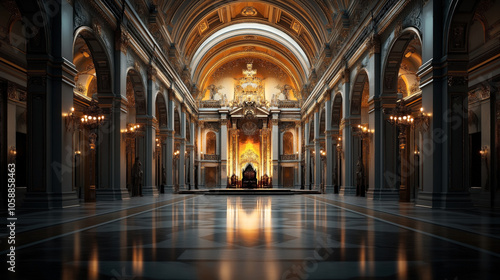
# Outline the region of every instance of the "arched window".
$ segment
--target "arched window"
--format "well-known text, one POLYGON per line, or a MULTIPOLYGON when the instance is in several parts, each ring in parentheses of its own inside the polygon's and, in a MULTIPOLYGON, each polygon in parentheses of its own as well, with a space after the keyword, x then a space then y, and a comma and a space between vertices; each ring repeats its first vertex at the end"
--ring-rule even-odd
POLYGON ((215 133, 210 131, 210 132, 207 133, 206 138, 206 154, 211 155, 215 155, 216 153, 216 137, 215 133))

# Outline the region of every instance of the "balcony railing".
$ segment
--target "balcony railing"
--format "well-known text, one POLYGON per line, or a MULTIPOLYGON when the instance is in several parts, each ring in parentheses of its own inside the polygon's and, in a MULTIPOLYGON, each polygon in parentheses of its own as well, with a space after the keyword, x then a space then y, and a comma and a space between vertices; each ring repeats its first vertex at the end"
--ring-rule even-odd
POLYGON ((300 104, 299 101, 287 100, 279 100, 278 103, 278 107, 283 108, 300 108, 300 104))
POLYGON ((220 155, 214 155, 202 154, 202 160, 209 160, 216 161, 220 160, 220 155))
POLYGON ((221 102, 218 100, 207 100, 205 101, 201 101, 200 103, 200 107, 203 108, 220 108, 221 106, 221 102))
POLYGON ((298 160, 298 155, 296 154, 291 154, 289 155, 281 155, 281 160, 284 161, 298 160))

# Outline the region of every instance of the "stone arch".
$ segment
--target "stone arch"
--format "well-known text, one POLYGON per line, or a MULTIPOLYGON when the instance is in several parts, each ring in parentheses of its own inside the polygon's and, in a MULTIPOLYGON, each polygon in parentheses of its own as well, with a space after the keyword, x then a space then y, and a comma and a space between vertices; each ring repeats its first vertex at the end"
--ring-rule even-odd
POLYGON ((326 125, 326 119, 324 106, 321 107, 323 107, 320 112, 319 125, 319 135, 323 136, 325 135, 326 125))
POLYGON ((343 98, 341 93, 340 92, 335 94, 332 104, 332 115, 331 120, 332 129, 335 130, 339 130, 340 126, 340 123, 343 117, 342 115, 343 111, 343 98))
POLYGON ((146 115, 147 113, 145 88, 144 87, 141 76, 136 70, 130 69, 127 73, 127 99, 135 105, 136 111, 136 115, 146 115))
POLYGON ((389 53, 386 57, 384 67, 382 85, 383 83, 383 95, 392 94, 398 93, 398 89, 399 75, 402 61, 406 53, 407 49, 412 42, 418 42, 418 46, 422 46, 422 42, 421 37, 417 29, 411 27, 403 30, 400 35, 392 42, 389 53))
POLYGON ((23 19, 24 33, 28 39, 27 44, 27 53, 48 53, 51 48, 50 40, 47 38, 51 38, 50 33, 50 28, 48 28, 47 23, 50 23, 49 15, 46 10, 42 0, 17 0, 15 1, 23 19), (33 22, 33 19, 41 17, 41 19, 37 20, 37 23, 33 22))
POLYGON ((112 93, 112 80, 110 59, 102 41, 99 37, 95 35, 93 31, 90 27, 82 26, 76 30, 73 42, 73 60, 81 58, 81 56, 87 56, 92 60, 95 71, 95 75, 97 86, 97 94, 112 93), (88 48, 88 52, 87 52, 81 48, 86 46, 88 48), (85 43, 83 47, 82 41, 85 43))
POLYGON ((351 95, 351 104, 350 111, 351 115, 361 115, 362 107, 367 107, 367 103, 369 96, 369 80, 367 72, 363 68, 356 76, 354 80, 353 87, 351 95))
POLYGON ((167 108, 165 99, 162 93, 160 92, 159 92, 156 97, 156 103, 155 101, 156 107, 156 117, 158 121, 160 128, 164 127, 164 128, 168 126, 167 117, 167 108))

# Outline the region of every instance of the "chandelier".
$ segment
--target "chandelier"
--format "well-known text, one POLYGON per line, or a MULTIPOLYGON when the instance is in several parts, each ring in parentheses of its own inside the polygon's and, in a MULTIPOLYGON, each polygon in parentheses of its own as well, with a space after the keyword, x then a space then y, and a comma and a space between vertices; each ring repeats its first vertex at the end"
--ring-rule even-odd
POLYGON ((405 105, 404 99, 400 99, 395 108, 392 112, 389 118, 389 123, 396 126, 402 130, 402 131, 409 127, 413 125, 414 119, 411 114, 412 114, 412 112, 410 108, 405 105))
POLYGON ((407 107, 405 103, 404 99, 401 98, 397 103, 395 108, 392 111, 388 121, 391 124, 398 128, 400 132, 399 135, 399 146, 401 150, 404 150, 406 145, 406 130, 413 125, 414 121, 411 108, 407 107))
POLYGON ((97 133, 95 131, 103 122, 105 118, 100 107, 99 108, 98 103, 93 97, 88 107, 83 110, 83 115, 80 124, 82 128, 90 130, 89 137, 89 145, 91 150, 94 150, 96 146, 97 133))
POLYGON ((84 114, 81 119, 81 123, 82 127, 90 129, 95 129, 99 127, 101 125, 105 118, 100 107, 98 106, 98 102, 94 99, 92 99, 88 107, 83 110, 83 114, 84 114))

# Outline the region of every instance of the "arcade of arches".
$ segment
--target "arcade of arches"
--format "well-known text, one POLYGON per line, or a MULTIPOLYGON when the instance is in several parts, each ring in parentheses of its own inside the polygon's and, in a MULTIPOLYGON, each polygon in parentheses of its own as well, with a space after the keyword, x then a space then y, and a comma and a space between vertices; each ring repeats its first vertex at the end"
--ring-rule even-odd
POLYGON ((250 167, 255 174, 258 188, 315 190, 342 196, 358 196, 370 200, 395 200, 435 208, 496 207, 500 204, 499 163, 500 123, 500 1, 411 1, 172 1, 140 0, 132 1, 78 1, 0 0, 0 102, 2 207, 7 207, 7 164, 16 163, 18 208, 62 208, 92 201, 133 199, 137 196, 155 196, 193 190, 242 187, 243 171, 250 167))

